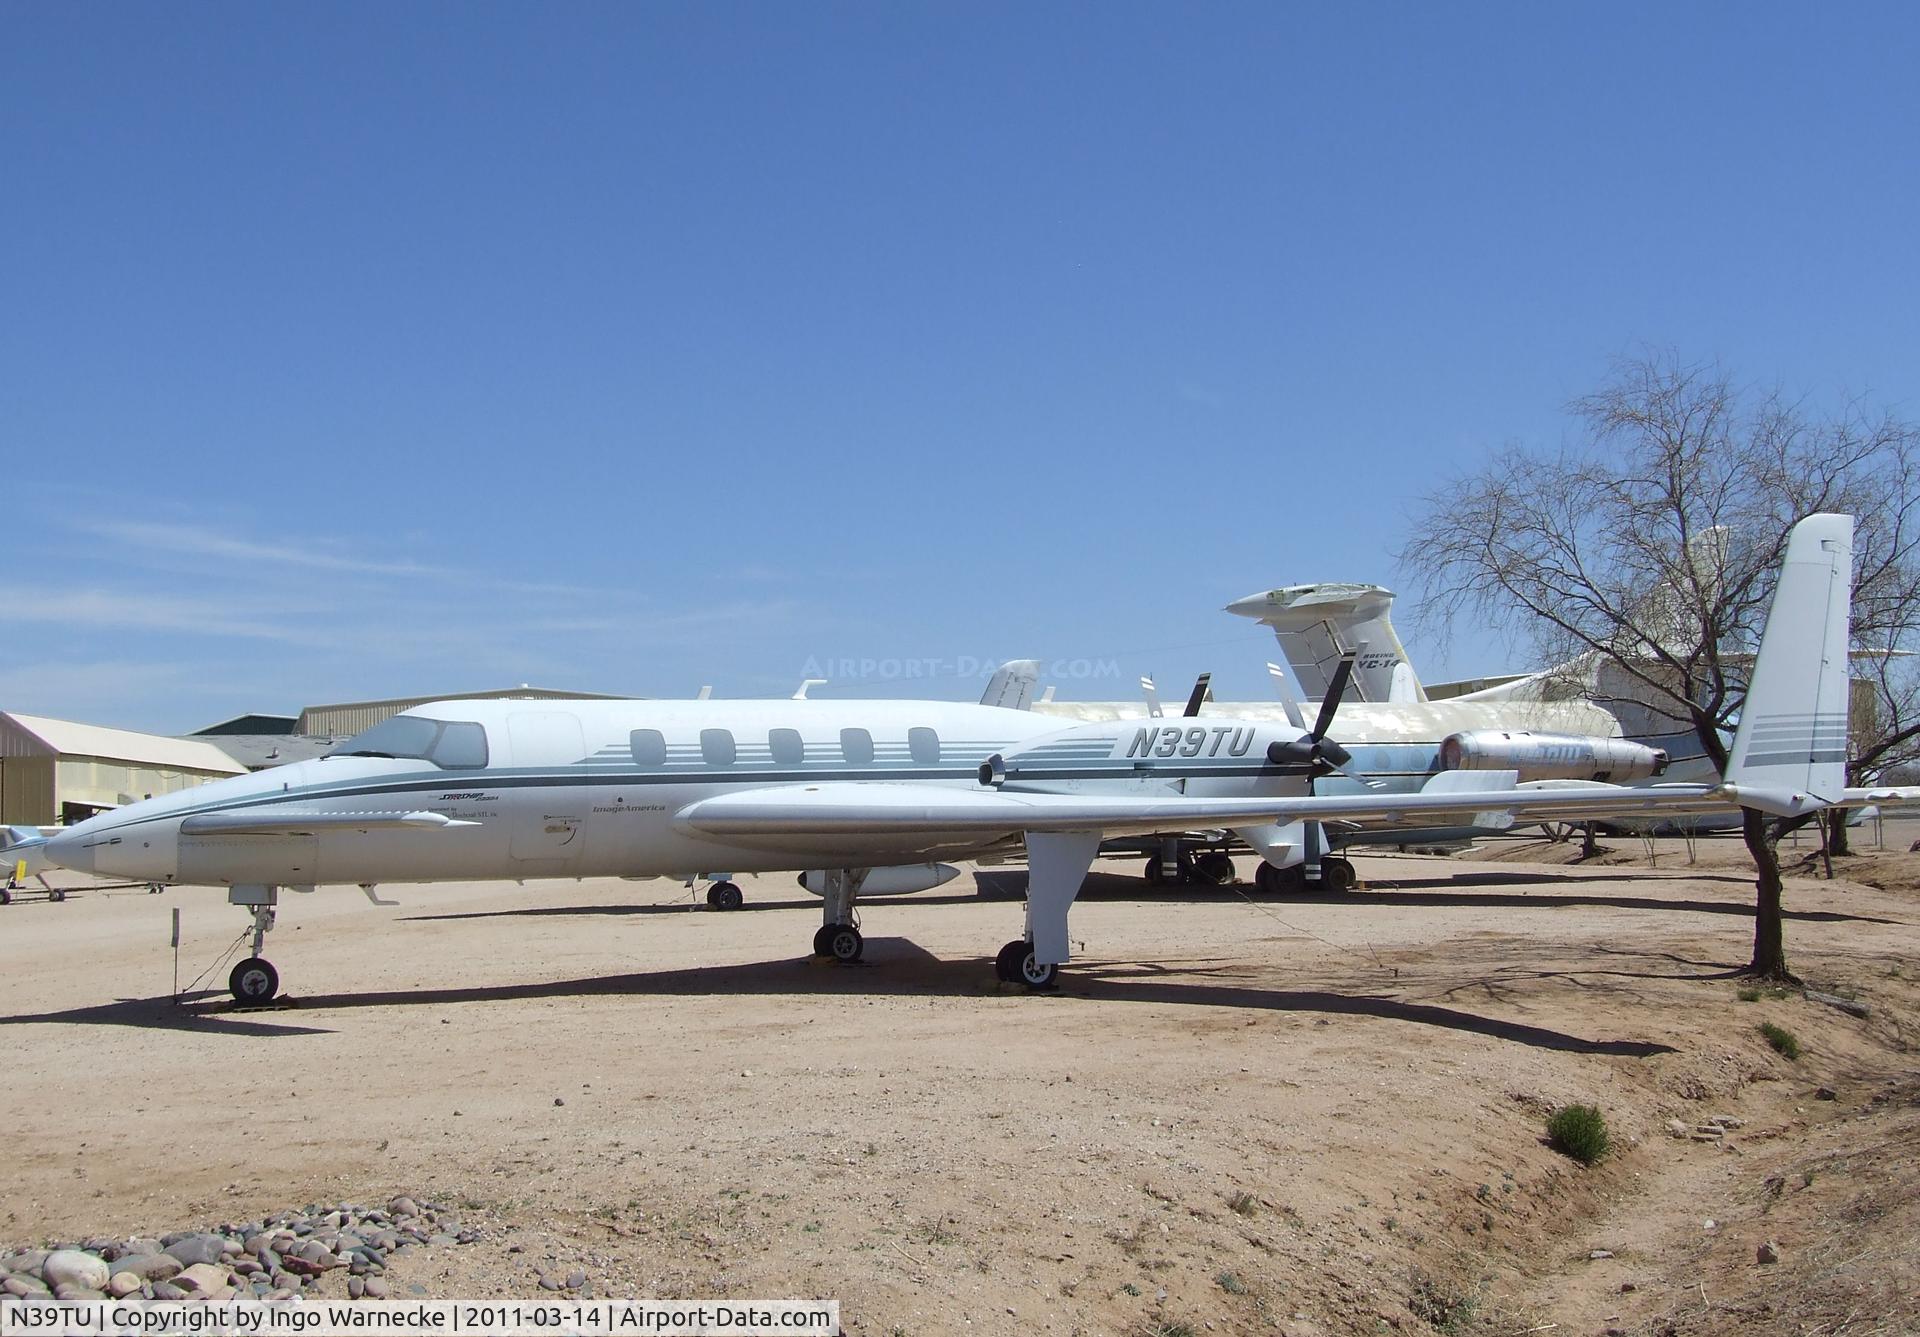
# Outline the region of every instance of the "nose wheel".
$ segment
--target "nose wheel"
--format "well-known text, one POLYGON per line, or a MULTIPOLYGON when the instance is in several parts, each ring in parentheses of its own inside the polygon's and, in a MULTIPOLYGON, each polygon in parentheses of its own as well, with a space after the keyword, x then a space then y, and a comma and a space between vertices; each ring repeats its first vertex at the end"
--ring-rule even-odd
POLYGON ((1023 939, 1009 942, 998 953, 995 964, 997 977, 1004 982, 1023 985, 1032 990, 1045 990, 1055 986, 1059 967, 1055 964, 1040 964, 1035 958, 1032 944, 1023 939))
POLYGON ((239 962, 229 975, 229 989, 236 1002, 242 1005, 257 1006, 271 1002, 277 993, 279 982, 277 971, 266 959, 255 956, 239 962))
POLYGON ((864 949, 864 940, 859 930, 851 925, 826 926, 816 935, 815 944, 816 954, 829 957, 842 964, 853 964, 861 959, 864 949))
POLYGON ((737 910, 743 906, 744 898, 741 889, 732 881, 719 881, 710 886, 706 894, 707 904, 713 909, 726 911, 737 910))

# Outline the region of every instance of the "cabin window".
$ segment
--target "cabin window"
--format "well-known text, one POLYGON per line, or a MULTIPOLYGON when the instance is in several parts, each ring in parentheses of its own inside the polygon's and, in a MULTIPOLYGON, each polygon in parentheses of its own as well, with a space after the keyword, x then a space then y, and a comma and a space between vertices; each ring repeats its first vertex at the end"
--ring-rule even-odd
POLYGON ((706 763, 712 766, 732 766, 736 756, 736 745, 732 732, 726 729, 702 729, 700 736, 701 754, 706 763))
POLYGON ((940 743, 936 730, 926 727, 914 727, 908 731, 908 743, 910 755, 915 762, 924 766, 937 765, 940 759, 940 743))
POLYGON ((773 762, 781 766, 799 766, 804 758, 804 743, 798 731, 790 728, 776 728, 769 731, 769 747, 773 762))
POLYGON ((874 744, 871 734, 864 728, 850 728, 841 730, 840 737, 842 753, 846 761, 853 765, 862 766, 871 764, 874 758, 874 744))
POLYGON ((637 766, 647 769, 659 769, 665 767, 667 755, 666 743, 663 734, 657 729, 637 729, 630 732, 630 749, 633 761, 637 766))

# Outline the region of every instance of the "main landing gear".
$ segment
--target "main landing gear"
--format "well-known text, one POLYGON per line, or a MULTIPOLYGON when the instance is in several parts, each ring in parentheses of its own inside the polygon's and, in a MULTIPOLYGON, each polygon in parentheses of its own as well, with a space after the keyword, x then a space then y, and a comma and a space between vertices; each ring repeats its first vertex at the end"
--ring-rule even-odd
POLYGON ((262 1006, 271 1002, 278 993, 279 979, 276 969, 260 955, 265 934, 273 927, 276 914, 278 888, 274 886, 252 885, 234 885, 229 892, 230 903, 250 907, 253 915, 252 955, 235 966, 229 976, 228 985, 235 1002, 243 1006, 262 1006))
MULTIPOLYGON (((1261 894, 1275 896, 1300 895, 1315 887, 1308 879, 1305 865, 1297 865, 1282 869, 1263 861, 1255 872, 1255 887, 1261 894)), ((1351 862, 1343 856, 1327 856, 1320 860, 1320 878, 1317 889, 1338 894, 1349 892, 1357 885, 1357 874, 1351 862)))
POLYGON ((851 870, 829 870, 823 895, 823 924, 813 937, 813 956, 829 958, 841 964, 850 965, 861 960, 864 950, 864 939, 854 922, 854 909, 859 890, 870 870, 855 869, 851 870))
POLYGON ((1143 870, 1145 879, 1151 886, 1188 885, 1224 885, 1234 881, 1235 869, 1231 857, 1223 851, 1215 850, 1190 851, 1183 843, 1171 860, 1163 851, 1148 856, 1143 870))
POLYGON ((1037 961, 1032 943, 1024 938, 1008 942, 998 953, 995 963, 996 974, 1001 981, 1011 984, 1020 984, 1034 990, 1052 989, 1057 981, 1058 964, 1043 964, 1037 961))

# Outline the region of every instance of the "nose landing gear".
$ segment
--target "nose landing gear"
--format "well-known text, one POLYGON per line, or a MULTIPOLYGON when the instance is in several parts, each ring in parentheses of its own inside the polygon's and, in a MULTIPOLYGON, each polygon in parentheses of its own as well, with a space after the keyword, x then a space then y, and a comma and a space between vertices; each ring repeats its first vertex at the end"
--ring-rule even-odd
POLYGON ((272 1002, 279 990, 278 971, 261 956, 265 934, 272 929, 276 915, 278 887, 254 885, 234 885, 229 892, 229 902, 251 908, 253 920, 252 937, 252 954, 233 968, 228 979, 229 990, 236 1002, 243 1006, 263 1006, 272 1002))

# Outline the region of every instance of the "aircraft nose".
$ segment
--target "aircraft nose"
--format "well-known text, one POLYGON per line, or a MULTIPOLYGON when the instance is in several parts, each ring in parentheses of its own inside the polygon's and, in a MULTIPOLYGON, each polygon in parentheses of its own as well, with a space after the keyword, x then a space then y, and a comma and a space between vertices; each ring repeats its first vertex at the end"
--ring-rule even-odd
POLYGON ((95 855, 90 836, 73 831, 67 831, 51 837, 44 847, 44 856, 48 862, 67 869, 91 874, 95 872, 95 855))

